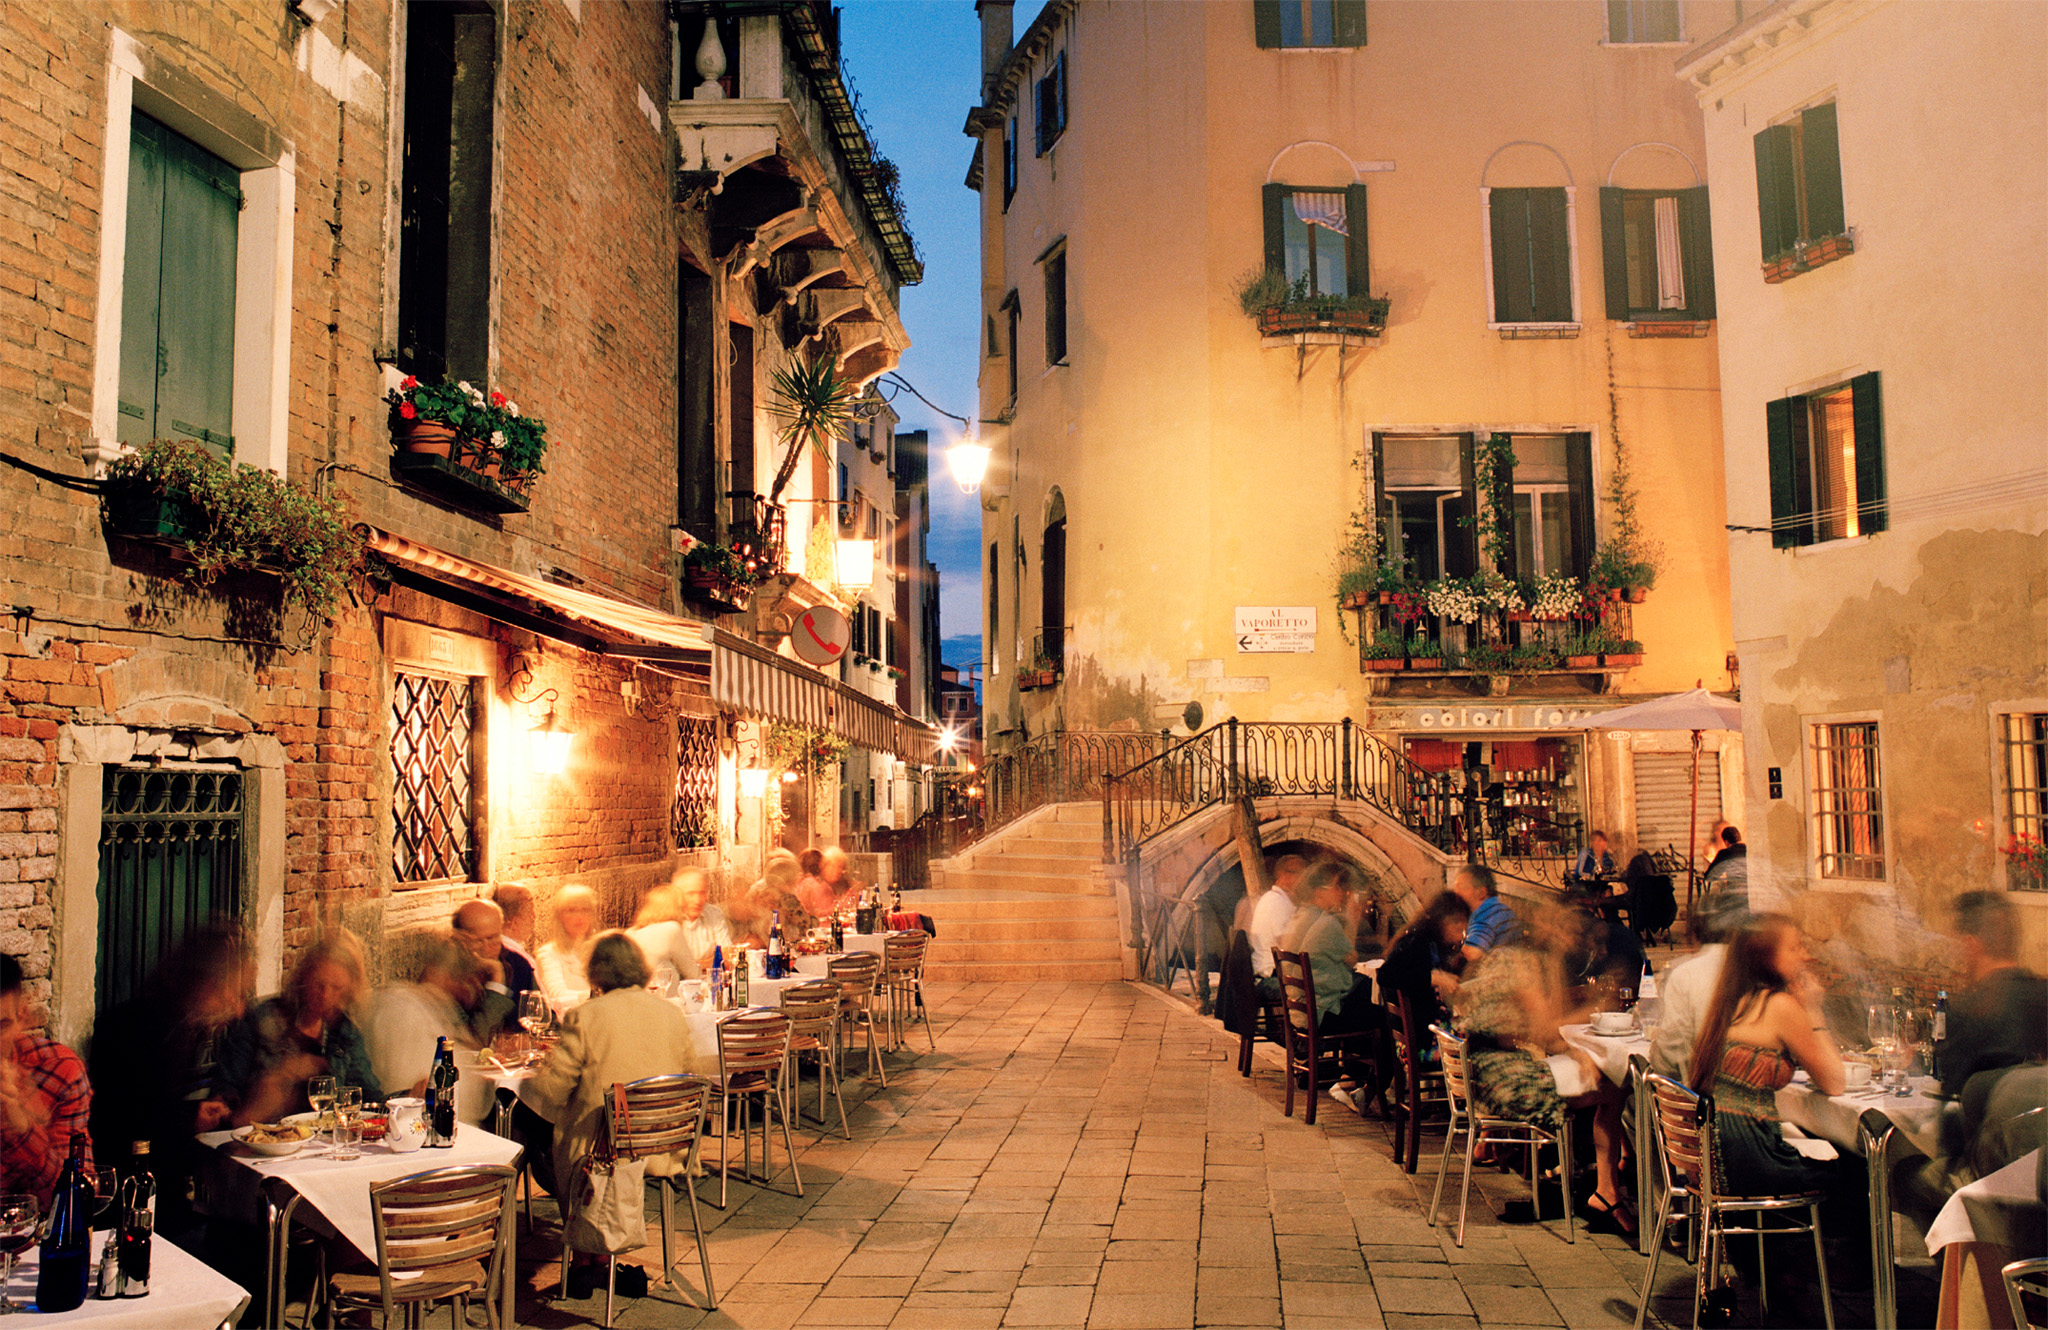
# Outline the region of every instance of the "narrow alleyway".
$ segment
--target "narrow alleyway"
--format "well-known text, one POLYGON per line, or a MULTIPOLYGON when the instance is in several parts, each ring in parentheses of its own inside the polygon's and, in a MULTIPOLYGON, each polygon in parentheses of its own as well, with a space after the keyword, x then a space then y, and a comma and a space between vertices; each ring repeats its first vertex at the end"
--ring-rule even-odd
MULTIPOLYGON (((851 1143, 806 1124, 799 1141, 804 1197, 737 1187, 730 1211, 705 1210, 721 1307, 707 1316, 665 1289, 621 1305, 620 1327, 890 1326, 958 1330, 1005 1326, 1167 1327, 1249 1325, 1290 1327, 1628 1325, 1642 1261, 1622 1239, 1580 1233, 1574 1246, 1546 1226, 1502 1227, 1480 1192, 1521 1195, 1517 1181, 1492 1170, 1476 1179, 1466 1248, 1424 1220, 1440 1136, 1425 1136, 1424 1170, 1410 1179, 1391 1160, 1384 1128, 1326 1100, 1316 1128, 1282 1117, 1278 1067, 1263 1060, 1248 1082, 1234 1072, 1235 1042, 1179 1004, 1133 984, 932 985, 939 1053, 893 1062, 888 1090, 861 1088, 851 1143)), ((555 1283, 553 1206, 541 1206, 523 1256, 520 1322, 545 1328, 594 1323, 602 1300, 553 1304, 537 1295, 555 1283)), ((1687 1266, 1672 1262, 1665 1288, 1680 1297, 1658 1311, 1682 1317, 1687 1266)), ((685 1238, 677 1266, 695 1287, 698 1266, 685 1238)))

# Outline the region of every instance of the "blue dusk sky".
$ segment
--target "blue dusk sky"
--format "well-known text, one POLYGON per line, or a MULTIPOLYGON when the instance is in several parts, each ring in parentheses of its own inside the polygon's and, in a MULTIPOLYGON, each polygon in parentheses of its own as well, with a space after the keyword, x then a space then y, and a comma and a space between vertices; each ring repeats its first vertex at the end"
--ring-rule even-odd
MULTIPOLYGON (((962 131, 968 111, 979 101, 979 23, 972 0, 847 0, 842 7, 843 62, 874 133, 877 150, 897 164, 910 227, 925 263, 924 281, 902 291, 901 314, 913 343, 897 373, 944 410, 972 419, 978 414, 977 353, 979 290, 978 196, 964 186, 974 144, 962 131)), ((944 468, 943 447, 959 435, 959 425, 929 410, 908 393, 897 393, 893 403, 906 430, 930 429, 934 445, 930 552, 941 577, 941 635, 949 640, 944 657, 952 664, 978 661, 981 614, 978 502, 960 492, 944 468)), ((1042 0, 1025 0, 1016 7, 1015 31, 1022 32, 1042 6, 1042 0)))

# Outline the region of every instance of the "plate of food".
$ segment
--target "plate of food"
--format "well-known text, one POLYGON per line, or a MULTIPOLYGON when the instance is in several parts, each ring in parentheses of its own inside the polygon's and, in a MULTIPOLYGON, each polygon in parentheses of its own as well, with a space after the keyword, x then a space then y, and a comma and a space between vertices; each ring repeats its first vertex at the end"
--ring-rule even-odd
POLYGON ((268 1157, 283 1157, 297 1153, 314 1134, 306 1122, 287 1120, 277 1123, 257 1123, 235 1129, 231 1134, 234 1140, 258 1154, 268 1157))

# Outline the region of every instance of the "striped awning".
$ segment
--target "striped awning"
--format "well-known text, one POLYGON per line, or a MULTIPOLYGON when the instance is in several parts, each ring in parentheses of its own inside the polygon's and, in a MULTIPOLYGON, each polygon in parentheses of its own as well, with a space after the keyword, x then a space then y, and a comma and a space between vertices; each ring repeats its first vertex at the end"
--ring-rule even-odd
POLYGON ((662 663, 698 679, 709 678, 712 704, 743 715, 828 732, 870 751, 891 753, 913 764, 932 764, 938 747, 936 729, 811 667, 714 626, 597 593, 546 582, 364 526, 369 548, 389 563, 401 584, 590 652, 662 663))

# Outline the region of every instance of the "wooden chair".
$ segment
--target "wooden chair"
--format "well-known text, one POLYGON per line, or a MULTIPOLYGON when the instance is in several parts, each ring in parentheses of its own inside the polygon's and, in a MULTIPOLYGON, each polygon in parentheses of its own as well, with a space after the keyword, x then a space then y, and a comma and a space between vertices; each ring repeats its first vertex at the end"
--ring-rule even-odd
MULTIPOLYGON (((889 933, 884 940, 883 963, 881 982, 887 1000, 893 1048, 901 1049, 907 1041, 904 1032, 911 1013, 922 1006, 922 974, 929 937, 921 931, 889 933)), ((927 1015, 925 1022, 932 1051, 936 1051, 935 1035, 927 1015)))
POLYGON ((1780 1196, 1741 1196, 1728 1194, 1713 1131, 1713 1102, 1673 1078, 1651 1073, 1646 1081, 1654 1096, 1656 1133, 1665 1163, 1667 1188, 1660 1200, 1635 1321, 1637 1330, 1643 1326, 1662 1251, 1663 1239, 1676 1202, 1682 1200, 1699 1225, 1701 1245, 1694 1305, 1697 1328, 1697 1309, 1709 1291, 1727 1235, 1754 1235, 1757 1240, 1760 1288, 1768 1314, 1767 1286, 1763 1277, 1764 1236, 1811 1234, 1826 1325, 1831 1330, 1835 1325, 1820 1219, 1821 1192, 1796 1193, 1780 1196), (1781 1227, 1768 1226, 1767 1217, 1804 1209, 1807 1218, 1781 1227), (1752 1216, 1750 1227, 1730 1226, 1729 1216, 1752 1216))
POLYGON ((719 1065, 717 1093, 721 1116, 721 1171, 719 1209, 725 1209, 730 1171, 730 1141, 736 1105, 743 1148, 743 1178, 765 1186, 773 1176, 770 1151, 770 1111, 779 1115, 797 1196, 802 1196, 802 1185, 790 1132, 783 1077, 791 1031, 791 1019, 778 1010, 745 1012, 721 1022, 718 1027, 719 1065), (752 1170, 752 1108, 759 1100, 763 1172, 757 1180, 752 1170))
POLYGON ((1421 1021, 1405 994, 1396 994, 1393 1006, 1394 1018, 1392 1036, 1399 1080, 1396 1096, 1397 1113, 1395 1155, 1409 1175, 1418 1172, 1421 1134, 1425 1118, 1440 1114, 1448 1120, 1450 1103, 1441 1064, 1428 1059, 1427 1026, 1421 1021))
POLYGON ((1313 975, 1308 954, 1274 949, 1276 975, 1280 978, 1283 1002, 1283 1030, 1287 1069, 1284 1112, 1291 1118, 1298 1073, 1308 1077, 1308 1097, 1303 1120, 1306 1125, 1315 1125, 1321 1088, 1320 1074, 1326 1063, 1333 1069, 1345 1058, 1371 1065, 1375 1083, 1382 1081, 1378 1050, 1382 1032, 1376 1028, 1328 1035, 1319 1031, 1313 975))
POLYGON ((1226 955, 1222 975, 1222 986, 1230 992, 1230 1004, 1240 1040, 1237 1065, 1240 1075, 1248 1078, 1251 1074, 1254 1042, 1261 1037, 1277 1044, 1285 1044, 1281 1024, 1282 1007, 1263 998, 1252 963, 1248 937, 1244 931, 1236 930, 1226 955))
POLYGON ((428 1307, 447 1301, 456 1330, 467 1325, 467 1301, 474 1296, 484 1304, 488 1327, 501 1327, 498 1293, 502 1288, 511 1251, 517 1174, 509 1165, 451 1167, 420 1172, 371 1187, 370 1196, 377 1265, 375 1271, 343 1271, 325 1280, 330 1324, 335 1311, 379 1311, 387 1327, 394 1311, 403 1309, 405 1326, 417 1330, 428 1307))
MULTIPOLYGON (((703 1231, 699 1202, 691 1176, 712 1091, 711 1083, 703 1077, 676 1073, 612 1085, 608 1094, 614 1109, 605 1124, 615 1160, 648 1160, 647 1178, 661 1187, 663 1284, 674 1288, 672 1246, 674 1189, 679 1186, 689 1197, 693 1231, 703 1276, 707 1309, 716 1309, 717 1299, 703 1231)), ((617 1258, 607 1258, 605 1328, 613 1325, 617 1258)), ((566 1288, 570 1256, 566 1235, 561 1254, 561 1286, 566 1288)))
POLYGON ((795 1088, 795 1076, 803 1053, 810 1052, 816 1061, 819 1081, 818 1123, 825 1127, 825 1096, 828 1082, 837 1105, 845 1138, 852 1139, 843 1103, 838 1074, 838 1030, 843 991, 840 985, 829 980, 799 985, 783 990, 780 1009, 793 1023, 788 1047, 790 1087, 801 1113, 800 1095, 795 1088))
POLYGON ((828 977, 840 985, 842 993, 840 1013, 839 1053, 842 1064, 854 1030, 864 1033, 867 1047, 866 1079, 878 1079, 882 1087, 887 1088, 886 1068, 880 1059, 876 1030, 877 1023, 873 1005, 882 965, 881 957, 868 951, 833 957, 828 963, 828 977))
POLYGON ((1481 1115, 1472 1104, 1466 1063, 1467 1041, 1440 1024, 1429 1027, 1437 1041, 1450 1108, 1450 1120, 1429 1216, 1434 1227, 1450 1157, 1460 1131, 1465 1134, 1464 1171, 1456 1245, 1463 1246, 1474 1156, 1479 1144, 1526 1145, 1531 1202, 1540 1218, 1541 1202, 1538 1190, 1538 1159, 1541 1145, 1555 1145, 1560 1155, 1559 1186, 1564 1193, 1565 1235, 1568 1243, 1575 1243, 1570 1183, 1573 1173, 1569 1120, 1555 1133, 1528 1121, 1481 1115))

